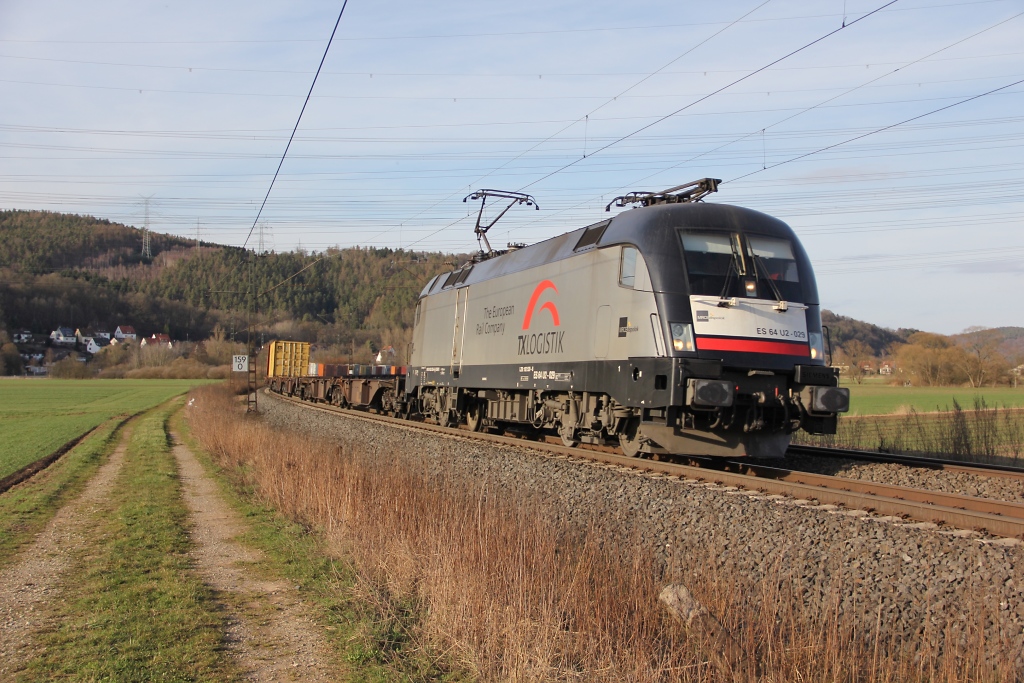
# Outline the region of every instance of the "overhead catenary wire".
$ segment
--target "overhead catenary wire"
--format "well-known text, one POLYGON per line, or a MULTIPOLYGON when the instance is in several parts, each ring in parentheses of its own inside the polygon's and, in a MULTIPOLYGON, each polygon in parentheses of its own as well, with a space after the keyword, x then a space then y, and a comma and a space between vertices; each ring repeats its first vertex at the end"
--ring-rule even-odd
POLYGON ((725 182, 735 182, 759 173, 841 146, 900 126, 905 124, 993 94, 1024 83, 1024 78, 1016 81, 967 98, 951 104, 909 118, 902 121, 884 126, 857 136, 799 155, 787 160, 770 165, 765 169, 758 169, 725 182))
MULTIPOLYGON (((646 72, 605 71, 601 72, 545 72, 541 74, 533 72, 494 72, 482 73, 470 71, 462 72, 415 72, 375 71, 371 73, 366 71, 328 71, 321 73, 332 76, 419 78, 428 77, 480 78, 485 79, 522 77, 533 79, 539 76, 561 78, 589 77, 606 78, 616 78, 626 76, 645 76, 646 72)), ((181 71, 271 74, 308 75, 312 72, 304 70, 268 69, 150 64, 66 59, 20 55, 0 54, 0 59, 7 59, 72 64, 181 71)), ((832 70, 851 68, 861 68, 866 65, 862 63, 826 64, 780 67, 776 71, 832 70)), ((702 69, 698 70, 676 70, 659 72, 665 75, 687 75, 745 73, 743 69, 702 69)), ((1020 55, 1024 53, 1015 51, 983 55, 973 55, 943 58, 931 61, 960 61, 1020 55)), ((871 61, 872 66, 890 66, 901 62, 871 61)))
MULTIPOLYGON (((688 28, 697 26, 720 25, 727 22, 703 22, 695 21, 682 24, 665 24, 625 26, 617 24, 613 26, 586 28, 508 31, 464 33, 411 34, 384 36, 356 36, 342 38, 338 40, 351 41, 402 40, 468 38, 565 34, 599 32, 620 32, 628 30, 648 30, 658 28, 688 28)), ((303 38, 259 40, 232 39, 175 41, 171 40, 138 40, 134 41, 98 40, 63 40, 2 38, 0 43, 25 44, 46 44, 50 43, 73 44, 128 44, 151 45, 155 44, 176 45, 299 43, 319 42, 315 39, 303 38)), ((933 9, 1013 2, 1017 0, 967 0, 960 2, 918 5, 893 10, 907 12, 933 9)), ((807 19, 844 18, 844 13, 833 12, 824 14, 795 15, 751 20, 758 22, 778 22, 807 19)))
MULTIPOLYGON (((559 130, 534 144, 472 182, 469 186, 474 186, 560 135, 580 122, 585 120, 589 125, 589 117, 625 95, 681 59, 693 52, 769 3, 772 0, 765 0, 763 2, 688 49, 660 67, 605 101, 584 115, 571 121, 559 130)), ((404 220, 412 220, 454 197, 456 193, 453 193, 416 214, 404 220)), ((585 152, 586 144, 584 142, 584 157, 588 156, 585 152)), ((390 228, 381 234, 387 233, 394 228, 390 228)))
MULTIPOLYGON (((761 128, 762 144, 764 144, 764 134, 767 129, 773 128, 828 104, 840 98, 862 89, 912 66, 979 36, 1022 16, 1024 12, 1020 12, 950 44, 912 61, 904 64, 890 71, 827 99, 801 110, 773 123, 761 128)), ((755 135, 758 131, 754 131, 677 164, 659 173, 674 169, 691 162, 755 135)), ((659 174, 657 173, 635 181, 639 184, 659 174)), ((767 170, 766 156, 762 155, 762 170, 767 170)))
MULTIPOLYGON (((1024 14, 1018 13, 983 29, 912 61, 905 63, 891 71, 806 108, 760 129, 763 147, 765 130, 780 125, 806 113, 825 106, 839 98, 861 89, 913 65, 927 60, 939 54, 998 27, 1024 14)), ((675 168, 685 165, 722 149, 757 134, 756 131, 734 139, 724 144, 663 169, 632 182, 629 186, 636 186, 643 182, 675 168)), ((762 163, 761 172, 768 169, 765 148, 762 147, 762 163)), ((580 203, 577 207, 584 204, 580 203)))
MULTIPOLYGON (((736 85, 809 48, 883 10, 900 0, 889 0, 891 1, 875 9, 848 23, 844 22, 840 28, 833 30, 765 65, 703 96, 681 108, 650 123, 597 149, 591 153, 590 158, 609 148, 646 130, 736 85)), ((520 192, 575 165, 584 159, 580 158, 569 163, 520 188, 520 192)))
POLYGON ((309 102, 318 77, 328 54, 347 4, 348 0, 343 0, 342 6, 321 59, 306 97, 276 170, 252 225, 242 247, 245 248, 261 216, 287 154, 306 108, 309 102))
MULTIPOLYGON (((848 24, 844 22, 842 26, 767 64, 694 101, 670 114, 661 117, 632 132, 598 148, 586 158, 591 158, 601 152, 679 113, 733 86, 810 47, 878 12, 898 2, 898 0, 891 1, 867 13, 848 24)), ((530 183, 521 187, 518 191, 521 192, 542 181, 570 168, 585 159, 581 157, 574 160, 530 183)), ((440 228, 428 236, 408 245, 413 246, 457 224, 464 219, 460 219, 440 228)))

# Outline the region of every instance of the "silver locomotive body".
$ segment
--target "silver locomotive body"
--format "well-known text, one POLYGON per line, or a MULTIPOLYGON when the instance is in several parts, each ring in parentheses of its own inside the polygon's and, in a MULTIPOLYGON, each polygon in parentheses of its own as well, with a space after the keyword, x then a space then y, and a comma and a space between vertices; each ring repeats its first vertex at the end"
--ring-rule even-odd
POLYGON ((436 276, 423 291, 416 308, 412 355, 404 390, 410 408, 443 424, 467 423, 471 428, 555 430, 565 443, 618 441, 625 453, 781 456, 795 429, 834 434, 837 413, 848 409, 848 390, 837 388, 837 374, 825 364, 817 289, 808 258, 792 230, 781 221, 751 210, 720 204, 687 203, 649 206, 622 213, 612 219, 436 276))

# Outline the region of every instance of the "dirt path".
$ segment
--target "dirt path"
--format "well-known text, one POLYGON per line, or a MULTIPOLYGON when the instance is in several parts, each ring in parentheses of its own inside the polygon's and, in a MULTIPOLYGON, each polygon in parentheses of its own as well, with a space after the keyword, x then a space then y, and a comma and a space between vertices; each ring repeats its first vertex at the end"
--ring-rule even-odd
POLYGON ((246 529, 241 520, 222 498, 214 481, 210 479, 191 451, 172 433, 175 442, 174 451, 183 485, 184 499, 192 512, 192 538, 196 547, 193 554, 197 571, 227 610, 227 648, 250 681, 337 681, 337 672, 329 654, 329 649, 318 629, 313 625, 294 587, 285 581, 266 581, 255 578, 246 566, 261 559, 258 553, 246 548, 234 539, 246 529))
POLYGON ((74 554, 83 544, 82 530, 88 526, 98 507, 110 493, 124 460, 129 430, 125 430, 120 442, 106 463, 101 466, 79 497, 59 510, 45 529, 32 544, 23 550, 19 561, 0 573, 0 680, 4 680, 23 666, 34 654, 32 641, 34 635, 47 625, 45 606, 57 590, 74 554))

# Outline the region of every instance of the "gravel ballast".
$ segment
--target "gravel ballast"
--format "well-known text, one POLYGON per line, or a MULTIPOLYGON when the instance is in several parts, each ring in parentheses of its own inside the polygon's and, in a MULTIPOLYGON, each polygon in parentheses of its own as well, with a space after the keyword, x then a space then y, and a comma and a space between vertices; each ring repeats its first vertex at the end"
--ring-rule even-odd
POLYGON ((776 496, 542 454, 526 446, 505 446, 316 411, 261 393, 260 412, 270 425, 362 448, 376 456, 403 460, 430 473, 459 473, 485 485, 489 491, 505 492, 518 499, 541 500, 548 514, 565 527, 595 535, 604 543, 627 547, 638 544, 651 550, 668 583, 701 568, 692 566, 695 557, 714 564, 717 572, 755 585, 766 578, 792 582, 809 607, 825 611, 838 599, 840 611, 857 615, 871 628, 912 641, 927 631, 940 637, 949 624, 985 619, 987 634, 1020 643, 1024 632, 1024 570, 1021 544, 1013 539, 994 539, 969 531, 948 529, 776 496))

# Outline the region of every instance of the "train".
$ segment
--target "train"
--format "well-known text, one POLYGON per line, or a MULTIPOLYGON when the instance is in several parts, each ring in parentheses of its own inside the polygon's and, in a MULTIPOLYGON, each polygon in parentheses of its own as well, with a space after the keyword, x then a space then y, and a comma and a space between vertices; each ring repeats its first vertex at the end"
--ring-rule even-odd
MULTIPOLYGON (((417 298, 408 366, 315 366, 275 367, 272 352, 267 381, 271 391, 475 430, 557 435, 565 445, 616 444, 628 456, 677 455, 768 458, 783 456, 795 431, 834 435, 839 414, 849 410, 849 389, 839 387, 838 371, 826 361, 827 331, 822 325, 816 281, 809 258, 793 230, 781 220, 748 208, 703 201, 721 182, 708 178, 658 192, 636 192, 616 198, 608 207, 634 207, 615 216, 531 245, 492 250, 486 239, 487 226, 478 217, 476 233, 484 241, 476 257, 431 278, 417 298)), ((480 217, 488 197, 533 205, 531 196, 482 189, 470 197, 482 199, 480 217)))

